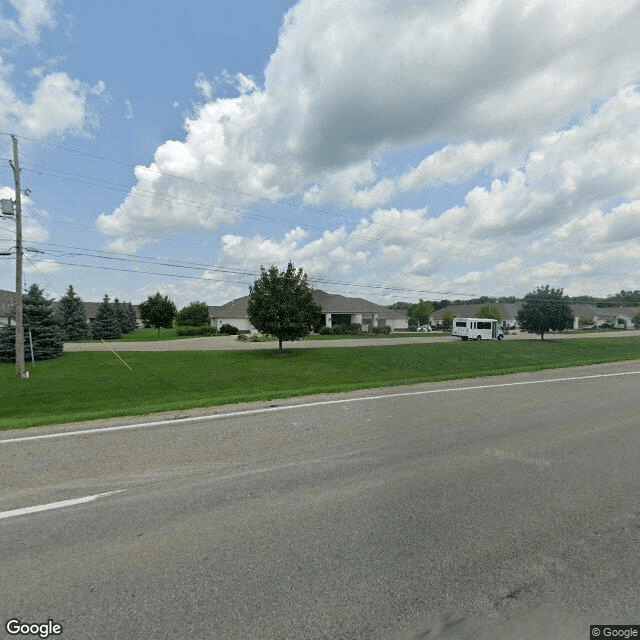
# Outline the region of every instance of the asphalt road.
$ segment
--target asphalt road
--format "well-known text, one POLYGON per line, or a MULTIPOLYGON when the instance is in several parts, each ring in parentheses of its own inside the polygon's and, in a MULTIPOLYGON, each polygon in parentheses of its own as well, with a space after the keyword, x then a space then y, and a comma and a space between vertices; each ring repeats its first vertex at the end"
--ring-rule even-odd
POLYGON ((640 428, 640 361, 399 388, 218 408, 215 415, 164 416, 0 433, 0 619, 8 621, 61 624, 61 638, 369 639, 394 637, 451 638, 516 637, 495 632, 478 633, 476 625, 528 624, 527 638, 588 638, 588 623, 640 624, 640 428))

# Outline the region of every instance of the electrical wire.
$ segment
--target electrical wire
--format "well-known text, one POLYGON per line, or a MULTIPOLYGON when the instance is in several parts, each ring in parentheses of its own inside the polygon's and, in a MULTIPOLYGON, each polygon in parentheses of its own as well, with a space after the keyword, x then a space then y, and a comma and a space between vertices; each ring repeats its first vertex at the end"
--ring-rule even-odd
MULTIPOLYGON (((296 227, 322 233, 334 231, 323 227, 301 223, 297 221, 257 214, 241 208, 224 207, 165 193, 146 190, 136 186, 132 187, 108 180, 74 173, 30 163, 22 163, 22 169, 51 177, 85 184, 94 187, 107 189, 118 192, 129 193, 163 202, 186 205, 196 209, 213 213, 222 212, 263 222, 296 227)), ((351 217, 328 210, 296 204, 242 191, 225 186, 204 182, 144 166, 144 170, 166 178, 171 178, 209 189, 226 192, 252 200, 333 217, 345 222, 352 221, 351 217)), ((425 253, 439 253, 471 260, 491 261, 494 259, 462 252, 433 248, 426 250, 421 246, 406 241, 388 240, 352 233, 348 236, 367 243, 409 247, 425 253)), ((331 280, 315 279, 314 281, 343 286, 355 286, 371 289, 474 297, 465 293, 429 291, 331 280)), ((74 149, 26 136, 17 137, 71 153, 120 166, 135 169, 137 165, 74 149)), ((214 266, 181 264, 176 262, 166 263, 160 261, 159 265, 175 268, 193 269, 200 268, 217 272, 249 275, 250 271, 229 269, 214 266)), ((472 240, 463 240, 440 235, 419 233, 420 237, 447 242, 463 242, 468 245, 477 245, 487 248, 491 246, 472 240)), ((120 257, 101 255, 108 252, 85 249, 80 255, 105 259, 139 261, 131 257, 120 257)), ((137 273, 148 273, 170 277, 184 277, 201 280, 210 280, 210 278, 121 269, 112 266, 111 270, 127 271, 137 273)), ((372 221, 369 225, 397 230, 393 225, 372 221)), ((57 262, 63 264, 91 268, 110 269, 102 266, 57 262)), ((68 224, 90 228, 91 226, 76 222, 48 220, 60 224, 68 224)), ((157 259, 147 257, 139 257, 143 264, 157 259)), ((244 282, 229 281, 238 284, 248 284, 244 282)), ((606 300, 612 304, 616 301, 606 300)))
MULTIPOLYGON (((161 203, 187 206, 198 211, 209 213, 223 212, 238 218, 245 218, 261 222, 288 227, 295 227, 319 233, 335 232, 336 230, 294 220, 255 213, 245 209, 208 204, 204 202, 166 193, 143 189, 138 186, 131 188, 125 185, 72 173, 43 167, 37 168, 25 168, 25 170, 52 177, 146 198, 161 203)), ((422 253, 433 253, 450 255, 467 260, 474 260, 491 262, 494 258, 471 254, 467 252, 431 248, 425 249, 422 245, 404 240, 395 239, 391 240, 350 232, 348 238, 359 240, 367 244, 380 244, 386 246, 402 246, 411 248, 422 253)), ((443 237, 431 234, 412 233, 425 239, 449 242, 462 242, 474 244, 480 244, 476 242, 443 237)), ((373 227, 382 227, 390 230, 397 231, 395 226, 372 221, 368 223, 373 227)), ((39 167, 24 162, 23 167, 39 167)), ((483 248, 490 249, 490 245, 483 245, 483 248)))
MULTIPOLYGON (((346 222, 354 219, 350 217, 330 210, 298 204, 242 191, 229 187, 197 180, 179 175, 154 169, 144 166, 145 171, 163 177, 167 177, 214 190, 227 192, 239 196, 280 206, 288 207, 333 217, 346 222)), ((124 167, 135 169, 138 165, 128 162, 121 161, 55 144, 38 139, 25 136, 20 137, 42 145, 49 146, 66 152, 80 155, 124 167)), ((426 237, 455 242, 463 242, 457 238, 431 234, 419 234, 426 237)), ((497 245, 487 245, 487 243, 470 240, 465 240, 465 244, 475 244, 479 246, 497 249, 497 245)), ((372 221, 371 224, 395 229, 394 226, 372 221)), ((42 168, 46 170, 64 172, 60 170, 42 168)), ((22 166, 29 166, 26 162, 22 166)), ((35 167, 38 165, 29 165, 35 167)))

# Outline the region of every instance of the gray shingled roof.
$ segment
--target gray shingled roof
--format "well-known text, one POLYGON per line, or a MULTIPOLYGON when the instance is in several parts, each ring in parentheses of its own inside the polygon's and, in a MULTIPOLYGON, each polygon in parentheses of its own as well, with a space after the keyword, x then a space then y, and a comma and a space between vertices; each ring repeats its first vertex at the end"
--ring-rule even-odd
MULTIPOLYGON (((382 319, 398 319, 407 317, 403 311, 391 309, 371 302, 361 298, 350 298, 336 294, 330 294, 320 290, 313 290, 314 301, 322 308, 323 312, 337 314, 376 313, 382 319)), ((215 318, 247 318, 248 295, 229 302, 221 306, 209 306, 210 315, 215 318)))
POLYGON ((12 314, 12 308, 15 298, 15 293, 10 291, 0 290, 0 317, 7 317, 12 314))
MULTIPOLYGON (((479 304, 454 304, 438 310, 434 312, 430 317, 436 321, 441 321, 445 313, 451 312, 456 317, 476 317, 477 310, 483 305, 479 304)), ((503 319, 508 320, 515 319, 517 313, 522 307, 522 303, 498 303, 503 319)))
POLYGON ((216 318, 247 318, 247 308, 249 297, 248 295, 234 300, 220 306, 209 306, 210 316, 216 318))
MULTIPOLYGON (((12 314, 12 304, 15 298, 15 293, 7 290, 0 290, 0 317, 7 317, 12 314)), ((95 318, 97 310, 101 303, 102 302, 84 302, 87 320, 95 318)), ((133 305, 137 317, 139 317, 138 309, 138 305, 133 305)), ((56 307, 59 301, 53 301, 54 308, 56 307)))
MULTIPOLYGON (((617 316, 633 317, 640 311, 640 307, 598 307, 591 305, 582 303, 570 304, 574 317, 582 318, 589 317, 596 317, 601 321, 605 319, 615 320, 617 316)), ((451 312, 457 317, 475 317, 477 312, 481 305, 477 304, 469 305, 462 304, 460 305, 450 305, 433 313, 431 317, 436 321, 441 321, 445 313, 451 312)), ((503 318, 507 320, 515 319, 517 313, 522 307, 522 303, 499 303, 503 318)))

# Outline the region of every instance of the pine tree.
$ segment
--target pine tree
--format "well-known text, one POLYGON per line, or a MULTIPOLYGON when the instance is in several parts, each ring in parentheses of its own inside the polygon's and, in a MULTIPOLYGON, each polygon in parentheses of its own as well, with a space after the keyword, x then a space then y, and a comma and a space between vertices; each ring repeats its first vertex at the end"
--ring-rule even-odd
MULTIPOLYGON (((62 333, 53 309, 53 301, 45 297, 43 290, 34 283, 23 297, 23 319, 25 342, 25 355, 28 360, 31 355, 31 345, 33 345, 33 356, 35 360, 41 360, 55 358, 61 355, 63 351, 63 340, 62 333)), ((0 327, 0 361, 15 361, 15 325, 0 327)))
POLYGON ((67 341, 80 340, 88 337, 89 333, 89 329, 87 323, 85 306, 82 300, 74 292, 72 285, 69 285, 66 295, 60 299, 58 307, 58 316, 64 340, 67 341))
POLYGON ((113 307, 117 323, 120 329, 121 334, 127 333, 126 327, 127 325, 127 320, 126 316, 125 303, 121 303, 117 297, 113 300, 113 307))
POLYGON ((136 312, 131 302, 127 302, 125 307, 126 329, 125 333, 130 333, 138 328, 138 322, 136 312))
POLYGON ((91 327, 91 335, 93 339, 114 339, 119 338, 122 334, 113 304, 110 301, 109 296, 105 294, 103 301, 98 307, 94 321, 91 327))

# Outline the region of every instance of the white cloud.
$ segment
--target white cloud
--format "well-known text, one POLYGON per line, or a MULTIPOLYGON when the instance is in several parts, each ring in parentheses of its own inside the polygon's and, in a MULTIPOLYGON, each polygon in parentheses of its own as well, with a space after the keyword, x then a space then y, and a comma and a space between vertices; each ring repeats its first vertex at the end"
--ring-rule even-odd
POLYGON ((43 73, 40 69, 34 76, 37 82, 29 97, 21 97, 15 92, 11 84, 13 68, 0 58, 0 93, 4 97, 0 103, 0 127, 5 130, 14 131, 20 135, 39 137, 69 133, 85 135, 96 125, 95 117, 91 114, 88 104, 89 98, 93 96, 102 98, 106 92, 105 84, 101 82, 91 85, 72 78, 65 72, 43 73))
POLYGON ((106 88, 102 81, 90 84, 72 77, 67 72, 54 69, 62 60, 46 59, 46 52, 41 50, 40 37, 44 29, 52 29, 57 26, 55 12, 60 0, 7 0, 0 8, 0 106, 0 129, 14 132, 19 135, 38 137, 67 134, 86 135, 97 126, 97 118, 90 108, 90 98, 105 98, 106 88), (21 77, 15 78, 16 69, 25 66, 30 58, 37 60, 37 65, 20 71, 21 77))
POLYGON ((103 95, 106 90, 102 83, 90 86, 78 80, 71 79, 65 72, 55 72, 42 77, 32 94, 32 102, 13 104, 21 110, 14 114, 17 126, 22 133, 39 137, 55 134, 59 135, 68 132, 83 134, 87 132, 87 127, 94 124, 87 110, 87 99, 89 95, 103 95))
MULTIPOLYGON (((27 195, 23 194, 21 198, 22 226, 23 246, 27 246, 30 243, 45 242, 50 239, 49 233, 42 223, 42 219, 46 219, 48 215, 46 211, 36 209, 31 198, 27 195)), ((15 227, 15 217, 0 217, 0 251, 10 243, 13 248, 16 242, 15 227)), ((0 199, 15 199, 15 189, 6 185, 0 188, 0 199)))
POLYGON ((307 189, 304 195, 304 204, 309 205, 318 205, 328 203, 334 203, 366 209, 388 203, 395 195, 419 190, 428 187, 457 184, 469 179, 484 169, 496 165, 501 169, 508 165, 506 161, 510 152, 509 145, 499 140, 492 140, 481 144, 470 142, 446 145, 425 158, 416 166, 397 177, 389 177, 379 178, 373 162, 369 160, 341 171, 332 172, 326 180, 307 189))
POLYGON ((207 79, 203 73, 199 73, 194 84, 195 86, 200 92, 204 98, 208 101, 212 99, 214 93, 215 85, 207 79))
POLYGON ((32 275, 36 277, 48 274, 57 273, 61 271, 61 265, 54 261, 50 260, 35 261, 27 260, 24 263, 24 271, 25 275, 32 275))
POLYGON ((403 192, 421 189, 426 186, 432 186, 442 184, 455 184, 471 177, 488 165, 502 161, 503 163, 508 151, 508 145, 498 140, 493 140, 479 145, 469 141, 458 145, 447 145, 427 157, 415 168, 405 173, 398 181, 398 189, 403 192))
POLYGON ((36 43, 39 39, 41 30, 45 28, 53 28, 56 24, 54 13, 55 6, 58 4, 58 0, 7 0, 5 8, 0 7, 0 38, 7 38, 32 44, 36 43))
MULTIPOLYGON (((638 81, 640 62, 636 41, 640 25, 640 3, 628 0, 612 4, 603 0, 542 0, 514 3, 509 0, 411 1, 399 4, 394 0, 302 0, 285 15, 277 48, 266 67, 263 88, 244 75, 222 74, 222 81, 235 85, 238 96, 214 98, 214 85, 201 75, 195 81, 206 101, 186 121, 186 139, 164 143, 156 152, 152 168, 196 181, 169 184, 163 177, 150 186, 159 199, 142 202, 131 194, 115 212, 100 216, 99 229, 110 236, 163 231, 183 225, 186 217, 165 207, 164 193, 213 206, 248 206, 253 202, 237 192, 279 199, 306 193, 306 203, 333 203, 366 208, 390 203, 396 194, 442 184, 457 184, 487 167, 499 165, 498 172, 506 171, 505 156, 517 149, 531 148, 543 133, 559 128, 570 117, 581 119, 595 102, 611 97, 619 87, 638 81), (440 142, 435 152, 399 176, 379 175, 378 159, 392 149, 440 142), (226 190, 206 190, 196 183, 220 185, 226 190)), ((219 211, 214 215, 198 213, 192 223, 208 229, 233 222, 235 216, 219 211)), ((486 191, 494 202, 500 189, 504 200, 518 173, 512 172, 512 177, 486 191)), ((517 194, 511 194, 512 204, 518 204, 517 194)), ((500 219, 514 215, 506 209, 500 219)), ((479 203, 485 194, 472 195, 479 203)))

